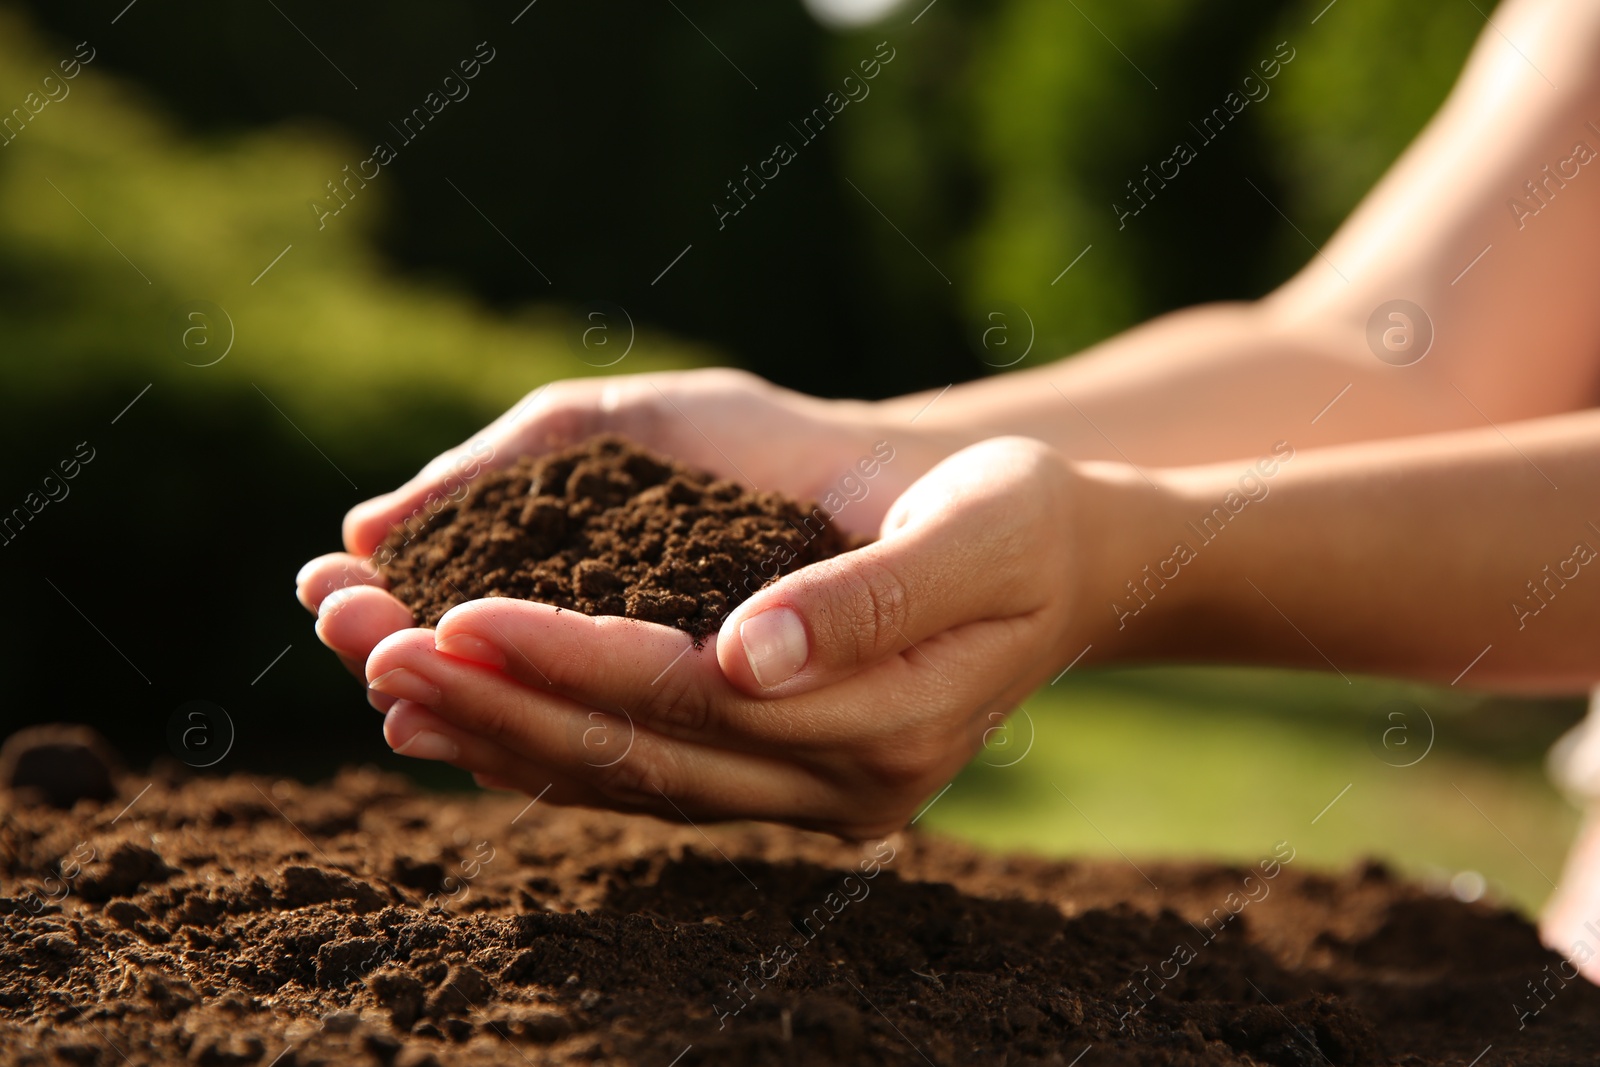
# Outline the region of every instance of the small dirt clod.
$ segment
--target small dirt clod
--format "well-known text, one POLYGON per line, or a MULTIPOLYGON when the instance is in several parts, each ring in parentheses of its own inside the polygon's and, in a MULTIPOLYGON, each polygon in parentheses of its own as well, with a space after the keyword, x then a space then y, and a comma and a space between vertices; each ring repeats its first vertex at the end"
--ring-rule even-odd
POLYGON ((83 798, 104 802, 115 794, 113 777, 117 764, 114 754, 99 733, 87 726, 51 724, 23 729, 10 736, 0 750, 0 783, 22 798, 33 798, 54 807, 66 809, 83 798))

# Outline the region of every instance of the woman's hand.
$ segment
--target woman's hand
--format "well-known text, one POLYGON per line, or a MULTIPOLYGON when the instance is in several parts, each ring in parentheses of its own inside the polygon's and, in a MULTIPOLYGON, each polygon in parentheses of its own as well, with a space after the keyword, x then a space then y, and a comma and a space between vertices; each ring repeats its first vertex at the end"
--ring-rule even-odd
POLYGON ((387 712, 384 733, 397 752, 450 762, 491 783, 561 803, 583 803, 691 819, 763 817, 861 838, 901 828, 928 795, 953 776, 1017 702, 1085 648, 1113 619, 1094 574, 1122 572, 1105 559, 1114 525, 1104 504, 1109 484, 1089 477, 1039 441, 998 437, 953 454, 914 483, 887 511, 877 543, 794 572, 757 593, 727 618, 714 642, 699 650, 678 630, 620 617, 592 617, 531 602, 496 597, 462 604, 445 615, 436 630, 404 629, 381 639, 365 664, 373 688, 397 700, 387 712))
POLYGON ((318 634, 359 677, 371 649, 386 635, 415 624, 408 609, 384 591, 384 582, 369 558, 395 525, 427 515, 432 507, 461 492, 481 470, 508 464, 521 455, 542 453, 604 431, 620 433, 668 455, 759 488, 781 490, 797 498, 824 500, 830 493, 847 502, 838 519, 849 533, 873 534, 892 500, 932 465, 966 442, 951 434, 924 432, 900 415, 891 422, 876 404, 820 400, 777 387, 743 371, 715 370, 560 381, 535 391, 467 442, 437 457, 401 488, 353 507, 343 524, 346 550, 309 561, 297 577, 297 596, 319 618, 318 634), (869 482, 861 478, 856 465, 885 441, 894 455, 869 482))

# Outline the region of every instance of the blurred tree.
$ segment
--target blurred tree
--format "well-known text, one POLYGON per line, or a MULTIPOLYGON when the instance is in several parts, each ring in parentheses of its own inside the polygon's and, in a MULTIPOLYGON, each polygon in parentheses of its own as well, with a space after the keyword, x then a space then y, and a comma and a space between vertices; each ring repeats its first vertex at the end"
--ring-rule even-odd
MULTIPOLYGON (((1253 298, 1277 284, 1312 254, 1296 226, 1320 244, 1442 102, 1484 18, 1472 6, 1437 0, 1395 6, 1347 0, 1333 7, 1324 0, 1159 0, 1123 5, 1035 0, 942 0, 921 19, 897 77, 879 87, 883 105, 862 109, 861 122, 848 128, 845 167, 894 203, 905 231, 938 235, 925 246, 955 282, 969 341, 996 308, 1020 304, 1039 331, 1028 364, 1049 361, 1165 311, 1207 300, 1253 298), (1196 154, 1169 182, 1154 181, 1147 209, 1123 219, 1114 206, 1138 207, 1127 183, 1143 184, 1181 141, 1196 154), (1240 114, 1209 140, 1197 127, 1232 94, 1240 114), (1282 64, 1281 41, 1294 59, 1282 64)), ((929 272, 895 274, 903 309, 929 303, 943 284, 929 272)), ((862 213, 878 261, 888 265, 906 254, 903 242, 862 213)), ((862 47, 853 39, 835 48, 841 59, 862 47)))
POLYGON ((1411 4, 1345 3, 1327 13, 1315 26, 1324 43, 1306 51, 1298 78, 1284 81, 1282 107, 1268 113, 1270 136, 1280 146, 1278 167, 1289 188, 1300 225, 1316 241, 1332 231, 1443 102, 1478 34, 1487 31, 1491 5, 1428 2, 1411 4))
MULTIPOLYGON (((298 562, 337 546, 339 516, 353 501, 389 487, 543 381, 595 371, 568 347, 568 321, 551 309, 493 315, 465 293, 397 277, 370 245, 388 190, 377 180, 359 194, 367 207, 318 232, 302 201, 358 153, 328 132, 284 125, 198 139, 181 136, 136 93, 106 75, 98 57, 68 81, 57 67, 74 46, 39 42, 14 12, 0 12, 0 101, 29 113, 0 151, 0 325, 7 349, 0 371, 7 463, 0 475, 0 514, 15 520, 1 551, 20 622, 0 654, 0 670, 15 681, 3 704, 8 723, 66 718, 95 720, 140 758, 163 748, 165 717, 187 699, 213 699, 237 717, 243 743, 234 759, 268 766, 307 753, 307 730, 315 727, 329 764, 378 746, 353 685, 328 681, 338 670, 310 636, 309 621, 288 595, 298 562), (43 482, 81 441, 95 456, 62 491, 43 482), (290 642, 300 647, 257 688, 250 681, 290 642), (285 190, 295 190, 299 210, 284 212, 285 190)), ((620 369, 647 370, 704 362, 710 353, 644 333, 620 369)))

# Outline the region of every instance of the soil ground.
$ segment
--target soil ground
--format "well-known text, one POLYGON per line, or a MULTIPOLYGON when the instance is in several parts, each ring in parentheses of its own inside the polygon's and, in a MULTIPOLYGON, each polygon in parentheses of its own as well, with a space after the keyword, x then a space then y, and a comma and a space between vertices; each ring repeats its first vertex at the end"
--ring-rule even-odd
POLYGON ((518 796, 421 795, 398 777, 353 770, 322 786, 241 776, 187 782, 118 774, 115 796, 54 809, 38 791, 0 792, 0 1060, 11 1063, 260 1065, 593 1064, 1049 1064, 1498 1065, 1594 1063, 1600 1044, 1600 990, 1572 981, 1522 918, 1491 906, 1433 897, 1371 865, 1335 875, 1304 870, 1289 842, 1267 847, 1254 866, 1056 861, 992 854, 916 832, 858 845, 767 825, 677 826, 647 818, 562 810, 518 796))

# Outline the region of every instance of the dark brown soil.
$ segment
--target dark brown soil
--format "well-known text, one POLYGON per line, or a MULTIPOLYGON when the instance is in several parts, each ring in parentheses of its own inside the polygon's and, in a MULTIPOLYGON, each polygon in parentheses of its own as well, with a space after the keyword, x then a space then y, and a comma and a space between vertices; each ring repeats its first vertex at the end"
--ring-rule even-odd
MULTIPOLYGON (((110 801, 80 800, 69 814, 11 793, 0 826, 0 1062, 38 1064, 367 1065, 724 1064, 928 1064, 1447 1065, 1489 1065, 1593 1063, 1600 1045, 1600 989, 1551 977, 1561 966, 1517 915, 1431 896, 1370 866, 1334 876, 1306 871, 1304 861, 1243 866, 1066 862, 985 854, 958 843, 911 833, 860 846, 771 826, 680 827, 645 818, 557 810, 521 797, 417 795, 399 778, 351 771, 321 788, 243 776, 180 785, 124 776, 110 801), (1260 897, 1224 924, 1230 893, 1260 897), (1522 1011, 1547 1004, 1519 1030, 1522 1011)), ((1290 844, 1262 854, 1293 857, 1290 844)))
POLYGON ((392 591, 424 625, 433 626, 448 609, 466 601, 493 595, 531 599, 592 615, 621 615, 681 628, 700 642, 735 606, 775 577, 853 547, 821 508, 771 492, 758 492, 649 452, 615 436, 606 435, 549 455, 520 458, 507 468, 481 473, 459 501, 392 531, 377 557, 392 591))

